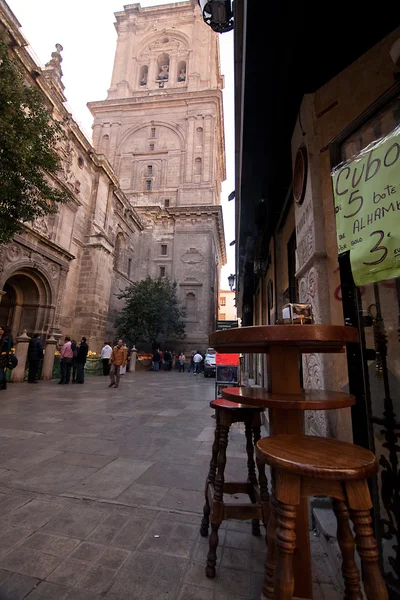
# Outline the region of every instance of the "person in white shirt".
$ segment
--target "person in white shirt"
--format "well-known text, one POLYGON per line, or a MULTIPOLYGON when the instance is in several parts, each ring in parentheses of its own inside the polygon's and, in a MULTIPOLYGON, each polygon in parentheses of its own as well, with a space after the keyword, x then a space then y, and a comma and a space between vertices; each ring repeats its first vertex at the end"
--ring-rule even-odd
POLYGON ((112 352, 112 348, 109 342, 105 342, 105 343, 101 351, 101 356, 103 367, 103 374, 104 376, 108 376, 110 372, 110 359, 112 352))
POLYGON ((201 362, 203 359, 202 355, 197 351, 193 358, 194 366, 195 367, 194 371, 194 375, 200 374, 200 368, 201 362))

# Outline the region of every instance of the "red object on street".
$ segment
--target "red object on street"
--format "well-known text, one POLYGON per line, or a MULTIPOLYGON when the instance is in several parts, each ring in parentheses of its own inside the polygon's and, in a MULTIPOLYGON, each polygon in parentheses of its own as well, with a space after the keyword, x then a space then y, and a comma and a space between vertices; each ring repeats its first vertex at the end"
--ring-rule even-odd
POLYGON ((240 354, 236 354, 220 353, 216 352, 216 365, 235 366, 239 366, 239 360, 240 354))

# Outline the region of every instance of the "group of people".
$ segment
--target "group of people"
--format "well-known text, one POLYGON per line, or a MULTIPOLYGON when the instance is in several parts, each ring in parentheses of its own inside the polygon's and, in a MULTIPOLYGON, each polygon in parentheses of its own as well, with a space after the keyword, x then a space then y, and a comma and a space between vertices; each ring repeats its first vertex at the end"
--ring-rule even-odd
POLYGON ((59 384, 69 384, 72 375, 72 383, 83 384, 84 382, 84 370, 89 350, 86 337, 82 337, 79 345, 68 336, 66 336, 60 354, 60 379, 59 384))
POLYGON ((171 371, 174 357, 174 353, 168 350, 163 351, 160 349, 158 349, 153 352, 152 363, 152 370, 157 371, 162 370, 163 366, 165 371, 171 371))
MULTIPOLYGON (((186 357, 183 351, 176 354, 172 351, 166 350, 164 352, 159 348, 153 352, 151 370, 156 371, 160 371, 163 367, 165 371, 171 371, 175 359, 175 368, 180 372, 185 372, 186 357)), ((204 356, 198 351, 192 351, 189 364, 188 373, 192 372, 196 375, 204 371, 204 356)))

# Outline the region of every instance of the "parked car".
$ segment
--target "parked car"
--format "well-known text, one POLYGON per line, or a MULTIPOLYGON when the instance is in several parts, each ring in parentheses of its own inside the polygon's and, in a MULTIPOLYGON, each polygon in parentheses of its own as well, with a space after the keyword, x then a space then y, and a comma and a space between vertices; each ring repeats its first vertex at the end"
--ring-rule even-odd
POLYGON ((204 360, 204 377, 208 377, 213 376, 215 377, 216 371, 216 351, 212 348, 208 348, 205 355, 204 360))

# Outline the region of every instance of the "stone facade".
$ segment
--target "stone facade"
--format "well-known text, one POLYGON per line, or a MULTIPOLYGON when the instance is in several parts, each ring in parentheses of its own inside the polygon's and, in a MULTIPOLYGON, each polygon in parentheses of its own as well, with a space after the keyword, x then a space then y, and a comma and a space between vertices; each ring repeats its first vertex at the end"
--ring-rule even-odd
POLYGON ((12 43, 10 49, 19 63, 28 85, 37 86, 43 93, 53 116, 62 126, 65 136, 59 147, 62 167, 54 182, 57 187, 69 189, 73 196, 71 201, 61 206, 57 214, 38 219, 35 223, 26 224, 20 234, 15 236, 12 243, 0 248, 0 289, 5 291, 0 308, 0 322, 11 326, 14 339, 26 329, 29 335, 38 331, 44 338, 52 332, 56 338, 67 335, 77 338, 85 334, 92 350, 99 350, 104 342, 114 272, 122 274, 126 283, 132 276, 127 271, 128 260, 132 261, 143 226, 140 217, 120 188, 118 180, 105 156, 97 154, 66 108, 61 66, 61 45, 57 46, 45 68, 41 69, 32 57, 27 41, 20 32, 20 25, 6 3, 0 0, 0 27, 12 43), (119 239, 124 237, 125 253, 120 255, 119 239))
MULTIPOLYGON (((178 282, 179 297, 187 309, 186 341, 181 345, 188 350, 198 346, 203 349, 207 346, 209 333, 216 327, 219 270, 226 260, 221 207, 220 203, 221 183, 225 178, 225 163, 222 102, 223 78, 220 73, 218 35, 203 23, 197 1, 191 1, 142 9, 140 4, 126 5, 123 11, 116 13, 117 45, 111 84, 106 101, 88 103, 94 117, 93 142, 97 151, 105 155, 117 174, 123 192, 143 223, 140 240, 130 267, 133 278, 168 276, 178 282)), ((111 331, 114 316, 120 305, 113 297, 107 330, 111 331)), ((113 275, 112 296, 121 284, 122 274, 118 268, 113 275)), ((120 237, 123 248, 127 248, 127 239, 120 237)))

